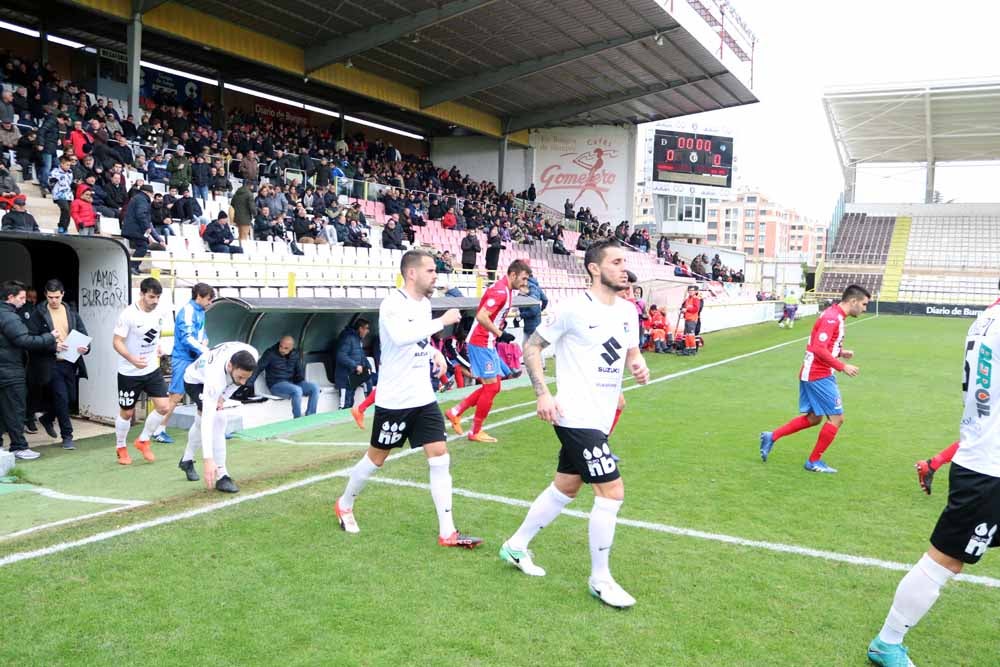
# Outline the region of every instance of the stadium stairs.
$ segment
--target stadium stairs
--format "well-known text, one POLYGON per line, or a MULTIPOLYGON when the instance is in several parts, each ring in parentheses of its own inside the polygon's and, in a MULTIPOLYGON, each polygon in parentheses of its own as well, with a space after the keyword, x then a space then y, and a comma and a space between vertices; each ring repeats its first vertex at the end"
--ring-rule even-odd
POLYGON ((899 293, 912 222, 912 217, 897 217, 888 251, 887 261, 882 282, 881 297, 883 301, 895 302, 899 300, 899 293))

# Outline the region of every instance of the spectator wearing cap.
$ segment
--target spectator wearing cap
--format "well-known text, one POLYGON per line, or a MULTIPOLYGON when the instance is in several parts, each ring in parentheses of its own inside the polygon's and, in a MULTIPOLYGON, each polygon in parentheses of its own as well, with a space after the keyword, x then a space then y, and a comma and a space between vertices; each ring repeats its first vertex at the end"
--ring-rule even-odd
POLYGON ((0 231, 27 232, 39 232, 40 230, 33 216, 26 211, 27 198, 23 195, 18 195, 13 198, 13 209, 5 214, 0 223, 0 231))
POLYGON ((192 181, 192 166, 183 145, 178 145, 175 154, 170 160, 167 166, 167 171, 169 174, 169 185, 175 187, 179 190, 190 185, 192 181))
POLYGON ((152 225, 151 210, 151 201, 153 194, 152 186, 144 184, 128 203, 122 227, 122 236, 127 239, 134 251, 132 258, 141 260, 132 263, 131 272, 135 275, 139 274, 139 266, 142 258, 146 256, 151 239, 161 243, 163 241, 152 225))
POLYGON ((243 248, 234 244, 234 237, 228 223, 228 215, 224 212, 220 212, 218 218, 208 224, 205 228, 203 235, 203 239, 208 246, 211 252, 227 254, 243 254, 243 248))
POLYGON ((71 217, 76 226, 79 235, 86 236, 93 236, 97 230, 97 215, 93 202, 94 190, 85 184, 81 184, 77 188, 76 196, 71 205, 71 217))

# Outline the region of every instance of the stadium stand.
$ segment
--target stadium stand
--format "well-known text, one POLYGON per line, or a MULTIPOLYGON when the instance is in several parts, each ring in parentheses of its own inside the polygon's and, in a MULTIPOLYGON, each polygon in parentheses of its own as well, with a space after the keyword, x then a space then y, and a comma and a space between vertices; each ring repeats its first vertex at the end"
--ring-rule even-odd
POLYGON ((831 258, 842 264, 885 264, 895 223, 895 217, 869 216, 864 213, 846 213, 843 217, 832 253, 831 258))

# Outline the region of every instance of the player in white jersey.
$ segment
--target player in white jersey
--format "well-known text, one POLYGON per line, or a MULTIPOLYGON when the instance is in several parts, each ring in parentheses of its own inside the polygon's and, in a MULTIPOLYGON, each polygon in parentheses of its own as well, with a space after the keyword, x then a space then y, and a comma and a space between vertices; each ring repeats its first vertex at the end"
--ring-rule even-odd
POLYGON ((968 564, 976 564, 989 548, 1000 547, 1000 400, 1000 384, 992 382, 1000 376, 1000 299, 981 314, 969 329, 966 339, 963 388, 964 408, 960 429, 960 444, 952 461, 948 502, 939 519, 930 538, 931 547, 898 585, 892 605, 881 631, 868 647, 868 657, 873 663, 885 667, 906 667, 912 664, 902 643, 904 636, 930 609, 938 597, 942 587, 968 564))
POLYGON ((185 391, 197 406, 196 417, 188 433, 188 444, 178 466, 186 474, 188 481, 198 481, 199 477, 194 469, 194 457, 199 445, 202 449, 204 481, 207 488, 213 487, 222 492, 235 493, 239 490, 229 474, 226 465, 226 417, 220 410, 224 401, 248 381, 256 369, 259 356, 257 350, 248 344, 236 342, 227 342, 219 345, 200 355, 197 360, 186 368, 183 379, 185 391))
POLYGON ((553 321, 538 328, 524 345, 524 362, 536 393, 538 417, 553 424, 561 446, 554 481, 533 503, 518 531, 501 546, 500 557, 530 576, 544 576, 545 570, 534 564, 527 546, 537 533, 554 520, 576 495, 584 482, 592 485, 595 497, 589 521, 589 538, 592 570, 588 583, 590 593, 612 607, 631 607, 636 601, 615 582, 609 570, 609 558, 619 509, 624 501, 624 486, 608 440, 620 394, 623 375, 626 365, 639 385, 648 382, 649 371, 639 349, 639 332, 635 306, 616 295, 629 284, 623 249, 614 241, 596 243, 586 251, 584 262, 592 282, 589 290, 563 304, 553 321), (557 395, 554 399, 545 383, 540 353, 549 343, 555 346, 557 395))
POLYGON ((370 478, 383 464, 393 448, 400 447, 408 440, 411 448, 422 447, 428 460, 431 494, 439 520, 439 546, 473 548, 482 543, 482 539, 464 535, 456 529, 452 515, 452 483, 443 416, 431 383, 431 367, 440 376, 446 363, 442 355, 429 341, 431 335, 459 322, 461 316, 457 309, 451 309, 434 319, 429 298, 433 294, 437 275, 433 256, 423 251, 411 250, 403 255, 400 268, 404 283, 402 288, 393 291, 381 302, 378 321, 381 350, 378 388, 371 440, 367 452, 352 469, 344 492, 335 503, 334 510, 342 529, 350 533, 360 532, 353 511, 354 502, 370 478))
POLYGON ((138 301, 130 305, 120 314, 113 331, 113 347, 120 357, 118 361, 118 398, 120 412, 115 421, 116 451, 119 464, 130 465, 132 461, 127 449, 127 438, 136 404, 143 392, 153 403, 155 409, 147 417, 141 433, 134 444, 145 460, 151 462, 155 460, 150 444, 151 436, 163 422, 169 410, 168 388, 159 366, 160 349, 159 344, 165 315, 159 308, 159 300, 163 290, 160 282, 154 278, 146 278, 140 284, 140 297, 138 301))

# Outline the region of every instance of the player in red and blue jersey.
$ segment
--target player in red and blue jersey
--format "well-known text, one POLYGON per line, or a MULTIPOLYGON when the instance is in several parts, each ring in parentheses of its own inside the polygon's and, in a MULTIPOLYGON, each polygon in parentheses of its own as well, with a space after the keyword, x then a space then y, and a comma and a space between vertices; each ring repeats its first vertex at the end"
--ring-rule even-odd
POLYGON ((473 324, 467 338, 467 355, 471 365, 472 375, 482 382, 482 386, 445 413, 457 434, 462 436, 461 415, 472 406, 476 407, 472 429, 468 436, 470 440, 478 442, 496 442, 497 440, 482 430, 482 426, 501 387, 500 381, 507 371, 496 350, 496 342, 503 334, 502 329, 515 292, 519 292, 531 274, 530 266, 522 260, 515 260, 508 268, 506 276, 492 285, 483 295, 473 324))
POLYGON ((850 285, 843 293, 840 303, 832 305, 822 313, 814 324, 800 373, 799 409, 802 414, 776 430, 760 433, 760 453, 762 461, 766 462, 775 443, 786 436, 819 424, 824 416, 828 419, 821 429, 815 445, 804 467, 807 471, 826 473, 838 472, 822 460, 823 453, 831 445, 844 421, 843 406, 835 372, 843 372, 852 377, 858 374, 859 368, 840 360, 853 358, 853 352, 843 348, 846 317, 856 317, 865 312, 871 296, 868 290, 858 285, 850 285))

